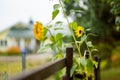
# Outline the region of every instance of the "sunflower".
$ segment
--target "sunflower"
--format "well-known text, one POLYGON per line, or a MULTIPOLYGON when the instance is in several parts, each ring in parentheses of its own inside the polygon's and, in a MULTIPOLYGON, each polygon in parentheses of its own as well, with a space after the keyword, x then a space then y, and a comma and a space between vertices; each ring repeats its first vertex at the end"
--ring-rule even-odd
POLYGON ((78 26, 75 32, 76 32, 76 36, 79 37, 81 37, 84 31, 84 28, 82 26, 78 26))
POLYGON ((34 24, 34 26, 33 30, 35 38, 38 40, 42 40, 44 37, 44 26, 41 24, 43 23, 37 22, 34 24))

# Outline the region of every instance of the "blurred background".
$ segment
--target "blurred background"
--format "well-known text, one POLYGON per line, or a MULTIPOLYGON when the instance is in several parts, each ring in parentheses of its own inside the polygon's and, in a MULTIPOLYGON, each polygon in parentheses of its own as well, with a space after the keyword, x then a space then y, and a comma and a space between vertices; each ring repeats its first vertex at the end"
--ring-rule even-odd
MULTIPOLYGON (((39 47, 39 41, 37 41, 34 37, 32 29, 35 21, 41 21, 45 26, 51 19, 53 7, 54 3, 55 4, 59 2, 56 0, 42 0, 44 1, 36 0, 0 0, 0 52, 0 80, 9 80, 10 77, 20 72, 25 68, 27 70, 31 69, 40 65, 42 65, 46 63, 52 58, 52 54, 46 54, 48 53, 42 54, 35 54, 37 50, 39 47), (26 62, 22 60, 26 57, 26 62)), ((89 40, 92 40, 94 45, 98 50, 99 51, 93 54, 99 54, 101 58, 101 80, 120 80, 120 76, 119 78, 120 72, 120 0, 70 0, 68 1, 66 0, 64 4, 65 10, 71 22, 72 21, 77 21, 79 25, 83 25, 86 29, 90 28, 91 30, 90 32, 96 35, 97 36, 89 36, 89 40), (77 11, 73 12, 73 9, 77 11), (79 4, 75 3, 77 1, 79 4)), ((54 20, 58 21, 61 20, 65 21, 64 16, 60 13, 56 19, 54 20)), ((64 37, 65 41, 69 41, 69 36, 64 37)))
POLYGON ((92 30, 90 32, 98 36, 89 36, 89 39, 93 41, 93 43, 99 51, 98 54, 100 55, 101 59, 101 79, 104 80, 118 80, 120 79, 119 74, 120 76, 120 0, 76 0, 79 1, 79 5, 75 3, 77 1, 70 0, 70 2, 66 2, 65 5, 67 15, 73 17, 71 18, 75 20, 73 21, 77 21, 79 24, 80 25, 84 26, 86 29, 89 28, 92 30), (73 9, 77 10, 75 11, 77 12, 72 12, 73 9))

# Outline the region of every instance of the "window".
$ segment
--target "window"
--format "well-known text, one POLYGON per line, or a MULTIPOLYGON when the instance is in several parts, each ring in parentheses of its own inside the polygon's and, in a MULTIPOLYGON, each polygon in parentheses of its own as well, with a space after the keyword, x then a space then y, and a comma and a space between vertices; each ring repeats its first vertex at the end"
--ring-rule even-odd
POLYGON ((0 46, 5 47, 7 46, 7 40, 1 40, 0 42, 0 46))

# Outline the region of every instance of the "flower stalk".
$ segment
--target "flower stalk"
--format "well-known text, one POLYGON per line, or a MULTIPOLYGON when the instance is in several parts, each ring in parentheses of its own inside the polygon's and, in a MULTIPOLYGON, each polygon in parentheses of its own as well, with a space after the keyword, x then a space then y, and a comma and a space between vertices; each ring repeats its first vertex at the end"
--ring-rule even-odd
POLYGON ((74 34, 69 24, 70 24, 69 20, 66 14, 61 1, 59 0, 60 5, 62 9, 64 15, 67 21, 69 29, 71 33, 74 40, 74 42, 78 51, 79 56, 82 57, 82 55, 80 51, 80 49, 76 41, 75 35, 74 34))

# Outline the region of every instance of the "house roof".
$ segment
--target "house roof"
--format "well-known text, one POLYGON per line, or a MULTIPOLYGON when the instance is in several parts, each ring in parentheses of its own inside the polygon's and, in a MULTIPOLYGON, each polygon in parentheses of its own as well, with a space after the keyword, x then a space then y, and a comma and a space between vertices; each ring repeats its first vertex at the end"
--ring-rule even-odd
POLYGON ((34 37, 33 32, 31 28, 31 25, 30 24, 28 25, 21 22, 18 23, 14 25, 10 28, 10 31, 9 31, 7 36, 9 37, 22 38, 30 38, 34 37))

